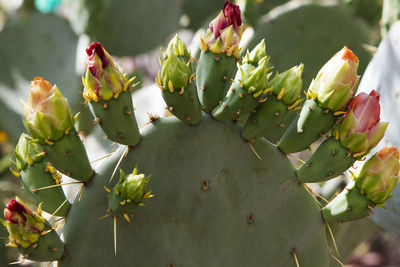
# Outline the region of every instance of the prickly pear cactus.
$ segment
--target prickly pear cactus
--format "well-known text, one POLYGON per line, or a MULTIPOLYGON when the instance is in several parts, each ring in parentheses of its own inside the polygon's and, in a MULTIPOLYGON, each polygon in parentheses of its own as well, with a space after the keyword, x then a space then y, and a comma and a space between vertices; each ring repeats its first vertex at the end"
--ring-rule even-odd
POLYGON ((323 66, 308 91, 305 107, 299 108, 302 64, 278 75, 269 83, 272 72, 263 40, 243 58, 239 57, 238 45, 243 27, 238 6, 226 1, 219 15, 212 22, 201 43, 202 54, 197 68, 183 41, 176 36, 163 53, 160 70, 156 82, 172 116, 163 118, 152 115, 150 122, 138 129, 129 92, 135 87, 119 70, 112 58, 100 43, 93 43, 87 50, 89 58, 87 72, 83 78, 85 102, 91 106, 97 121, 110 140, 121 144, 120 148, 105 159, 102 165, 93 171, 72 122, 71 110, 57 88, 41 78, 32 81, 29 101, 23 104, 29 136, 24 134, 16 151, 15 173, 40 203, 37 213, 29 210, 19 198, 12 199, 5 209, 2 224, 10 231, 9 246, 17 247, 26 259, 41 261, 57 261, 59 266, 329 266, 331 258, 337 259, 340 248, 336 248, 332 228, 366 216, 377 206, 382 206, 389 197, 398 179, 399 155, 396 147, 386 147, 371 157, 354 177, 355 181, 329 203, 321 205, 305 182, 324 181, 347 170, 353 162, 364 157, 382 139, 387 123, 380 122, 379 92, 354 96, 357 83, 358 58, 346 46, 323 66), (305 149, 322 135, 328 134, 333 126, 332 135, 326 139, 307 163, 297 170, 288 159, 287 154, 305 149), (56 169, 76 180, 77 187, 69 197, 54 189, 60 185, 49 172, 56 169), (273 120, 280 120, 280 112, 270 112, 275 108, 298 112, 284 133, 276 131, 283 127, 273 120), (251 135, 252 130, 242 131, 249 122, 254 130, 269 124, 277 141, 270 142, 268 134, 251 135), (242 124, 237 122, 251 114, 263 114, 266 118, 262 124, 254 118, 242 124), (59 221, 52 218, 59 214, 66 219, 59 236, 56 231, 59 221), (62 203, 56 210, 50 204, 56 194, 62 203), (46 184, 38 178, 40 173, 47 176, 46 184), (51 194, 35 195, 42 190, 51 190, 51 194), (69 206, 68 199, 77 194, 76 200, 69 206), (47 222, 42 210, 52 214, 47 222), (258 108, 270 104, 270 108, 258 108))

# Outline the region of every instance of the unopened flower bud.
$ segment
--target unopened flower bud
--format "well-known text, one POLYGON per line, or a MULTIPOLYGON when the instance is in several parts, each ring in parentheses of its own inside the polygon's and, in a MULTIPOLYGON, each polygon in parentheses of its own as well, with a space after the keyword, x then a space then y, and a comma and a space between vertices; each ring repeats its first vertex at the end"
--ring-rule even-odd
POLYGON ((27 129, 32 137, 43 140, 48 140, 55 141, 63 137, 64 133, 74 128, 74 122, 72 114, 66 98, 60 92, 56 85, 52 86, 49 82, 39 77, 35 77, 30 86, 30 94, 27 104, 21 100, 22 107, 25 115, 27 129))
POLYGON ((388 124, 385 122, 380 122, 380 116, 379 93, 373 90, 372 90, 370 94, 362 93, 353 98, 345 115, 343 120, 333 131, 333 135, 340 140, 341 144, 353 153, 367 152, 377 145, 383 137, 388 124))
POLYGON ((258 96, 259 96, 261 92, 267 89, 268 81, 269 76, 268 73, 271 69, 271 67, 268 67, 269 59, 269 57, 264 57, 258 62, 258 66, 255 68, 251 67, 251 68, 248 73, 243 72, 244 75, 240 78, 239 79, 243 81, 244 87, 244 89, 248 91, 248 93, 258 96))
POLYGON ((109 100, 113 98, 118 98, 120 93, 127 90, 130 82, 120 71, 113 59, 100 43, 96 42, 90 45, 86 50, 88 57, 88 67, 83 81, 84 87, 83 97, 89 102, 93 100, 97 102, 101 100, 109 100))
POLYGON ((249 63, 249 64, 258 65, 258 62, 267 55, 266 54, 265 40, 263 39, 251 52, 247 51, 242 61, 242 64, 249 63))
POLYGON ((10 234, 9 239, 10 243, 8 245, 17 247, 20 246, 26 248, 38 242, 39 239, 45 227, 46 220, 42 217, 34 213, 26 207, 24 203, 18 198, 11 200, 7 205, 4 211, 4 216, 6 220, 2 222, 7 228, 10 234))
POLYGON ((160 82, 161 82, 160 86, 165 89, 173 91, 174 90, 179 90, 183 87, 186 88, 188 84, 189 79, 192 73, 187 63, 185 63, 183 59, 179 58, 174 52, 170 52, 167 57, 162 63, 160 74, 160 82))
POLYGON ((269 85, 272 89, 273 93, 276 95, 280 95, 283 89, 282 101, 288 105, 294 104, 292 103, 297 100, 301 92, 302 86, 302 74, 304 66, 305 65, 301 64, 286 71, 279 74, 277 73, 273 79, 271 80, 269 85))
POLYGON ((14 152, 16 160, 16 166, 18 170, 19 171, 24 170, 27 165, 31 165, 35 162, 37 162, 41 161, 44 155, 44 153, 41 146, 35 142, 34 141, 29 135, 23 133, 20 137, 19 141, 14 152))
POLYGON ((355 184, 362 194, 365 194, 366 198, 376 204, 381 204, 389 198, 399 178, 398 175, 400 167, 399 160, 399 153, 397 147, 385 147, 372 156, 363 166, 356 180, 355 184))
POLYGON ((165 51, 161 51, 163 52, 163 58, 164 60, 167 59, 168 55, 171 53, 175 54, 177 56, 182 57, 186 59, 187 62, 191 57, 189 50, 187 48, 185 43, 179 37, 177 33, 174 38, 170 41, 165 51))
POLYGON ((345 47, 334 55, 321 69, 318 73, 316 78, 312 82, 308 90, 309 95, 315 100, 317 100, 320 106, 325 109, 328 109, 332 111, 336 111, 343 110, 348 104, 353 97, 360 77, 357 74, 357 70, 359 63, 358 59, 351 50, 345 47))
POLYGON ((208 49, 212 52, 216 54, 223 53, 229 56, 232 55, 239 59, 240 53, 238 46, 242 35, 243 29, 240 10, 238 6, 226 0, 222 10, 216 18, 210 23, 209 28, 204 38, 201 42, 207 47, 200 47, 204 50, 208 49))
POLYGON ((125 175, 121 169, 120 172, 120 178, 118 183, 115 189, 116 194, 120 196, 123 199, 127 201, 127 203, 140 204, 146 193, 146 187, 152 175, 146 176, 143 174, 138 174, 138 170, 139 169, 135 168, 132 174, 125 175))

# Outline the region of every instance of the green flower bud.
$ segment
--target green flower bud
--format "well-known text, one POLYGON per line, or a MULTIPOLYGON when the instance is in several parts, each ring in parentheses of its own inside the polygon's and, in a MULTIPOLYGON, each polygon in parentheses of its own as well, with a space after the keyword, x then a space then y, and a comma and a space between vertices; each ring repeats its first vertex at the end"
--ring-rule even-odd
POLYGON ((61 139, 65 133, 74 128, 74 120, 66 98, 60 92, 56 85, 52 86, 49 82, 39 77, 35 77, 30 86, 30 93, 28 103, 26 103, 21 100, 22 107, 25 115, 27 129, 33 138, 38 139, 55 141, 61 139))
POLYGON ((270 87, 272 88, 272 92, 276 95, 281 97, 282 100, 285 104, 290 105, 294 103, 298 98, 301 92, 302 86, 302 78, 301 78, 304 66, 305 65, 301 64, 294 67, 280 74, 278 72, 275 76, 270 82, 270 87))
POLYGON ((121 73, 113 59, 103 47, 100 43, 96 42, 90 45, 86 50, 88 57, 88 67, 85 76, 83 79, 84 88, 83 95, 85 99, 89 102, 93 100, 97 102, 101 100, 109 100, 113 98, 117 99, 120 93, 129 89, 129 84, 135 79, 128 80, 125 75, 121 73))
POLYGON ((248 93, 253 94, 253 96, 258 97, 266 88, 267 90, 269 74, 268 73, 272 68, 268 66, 269 61, 269 57, 264 57, 259 61, 259 65, 255 68, 251 67, 248 73, 241 71, 241 78, 238 79, 244 84, 244 89, 248 91, 248 93))
POLYGON ((260 60, 268 55, 266 55, 265 39, 263 39, 250 53, 248 49, 246 53, 246 54, 242 60, 242 64, 247 64, 245 63, 256 65, 258 65, 260 60))
POLYGON ((115 188, 115 193, 119 196, 129 204, 133 203, 137 205, 141 203, 142 199, 146 197, 146 187, 152 175, 146 176, 143 174, 138 174, 138 170, 136 166, 133 173, 126 176, 122 170, 120 170, 120 178, 118 183, 115 188))
POLYGON ((176 55, 177 56, 184 57, 188 62, 191 58, 191 55, 185 44, 178 36, 178 34, 175 35, 175 36, 169 43, 166 50, 164 52, 162 49, 163 59, 164 60, 165 60, 169 57, 167 56, 172 53, 176 55))
POLYGON ((353 53, 353 52, 346 47, 345 47, 337 53, 322 67, 317 76, 312 82, 308 90, 308 94, 315 100, 317 100, 320 106, 325 109, 328 109, 332 111, 337 111, 345 109, 353 97, 355 93, 359 78, 357 74, 357 70, 359 63, 358 58, 353 53))
POLYGON ((175 90, 179 90, 182 88, 186 88, 191 77, 193 73, 187 63, 185 63, 183 59, 180 58, 175 54, 171 50, 166 59, 162 62, 161 71, 160 70, 161 75, 157 77, 157 83, 162 90, 168 88, 172 92, 175 90))
POLYGON ((35 162, 40 162, 44 156, 46 154, 45 153, 40 145, 35 142, 30 136, 24 133, 23 132, 20 137, 19 141, 14 152, 16 160, 16 166, 19 172, 20 171, 24 169, 25 169, 27 165, 31 165, 35 162))
POLYGON ((399 153, 397 147, 385 147, 372 156, 363 166, 356 180, 355 184, 362 194, 365 194, 366 198, 377 205, 381 204, 389 198, 399 178, 398 175, 400 169, 399 158, 399 153))

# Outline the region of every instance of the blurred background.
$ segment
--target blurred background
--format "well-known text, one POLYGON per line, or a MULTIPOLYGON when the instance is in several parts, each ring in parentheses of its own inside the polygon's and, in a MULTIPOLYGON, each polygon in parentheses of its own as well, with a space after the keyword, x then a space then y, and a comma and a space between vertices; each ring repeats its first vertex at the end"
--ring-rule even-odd
MULTIPOLYGON (((19 181, 9 171, 14 147, 24 129, 19 99, 28 99, 29 82, 36 76, 40 76, 56 84, 68 99, 74 113, 81 112, 76 126, 84 140, 90 158, 93 162, 115 149, 111 143, 103 139, 103 134, 93 122, 93 118, 87 106, 83 105, 81 77, 86 67, 85 48, 93 41, 100 41, 107 51, 114 56, 129 77, 136 76, 140 84, 132 91, 139 125, 148 122, 149 113, 165 115, 165 106, 158 88, 154 86, 154 78, 159 68, 160 47, 164 47, 177 32, 189 47, 194 57, 199 55, 198 37, 208 28, 208 22, 217 15, 225 0, 17 0, 0 0, 0 201, 3 206, 17 194, 35 206, 34 201, 22 190, 19 181)), ((400 115, 398 101, 400 94, 400 23, 400 0, 235 0, 241 8, 246 26, 241 44, 244 52, 265 38, 267 50, 275 71, 281 72, 300 63, 304 63, 303 86, 304 91, 322 66, 336 51, 345 45, 355 52, 360 61, 359 73, 362 77, 358 91, 378 90, 381 94, 382 120, 391 122, 384 144, 400 145, 400 115)), ((398 185, 385 208, 378 208, 371 217, 347 225, 334 235, 341 250, 340 260, 348 266, 400 266, 400 189, 398 185)), ((346 185, 347 178, 340 177, 324 184, 311 184, 314 191, 330 199, 346 185)), ((0 226, 0 267, 19 261, 17 251, 5 247, 7 236, 5 229, 0 226)), ((28 261, 20 265, 36 266, 28 261)), ((332 260, 332 266, 341 266, 336 261, 332 260)))

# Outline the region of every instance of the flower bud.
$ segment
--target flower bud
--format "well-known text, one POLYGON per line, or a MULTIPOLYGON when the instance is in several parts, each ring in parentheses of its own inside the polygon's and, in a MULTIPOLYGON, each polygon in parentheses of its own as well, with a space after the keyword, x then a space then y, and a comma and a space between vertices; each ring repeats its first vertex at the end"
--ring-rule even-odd
POLYGON ((243 83, 244 84, 244 88, 248 93, 252 94, 256 97, 258 97, 261 93, 263 90, 267 89, 268 81, 269 76, 268 73, 272 68, 268 66, 269 61, 269 57, 264 57, 258 62, 258 66, 255 68, 251 67, 251 68, 248 73, 242 72, 242 76, 240 79, 243 83))
POLYGON ((210 23, 209 28, 207 32, 205 37, 201 41, 202 46, 200 47, 204 50, 208 49, 215 54, 224 53, 230 56, 232 55, 239 59, 240 53, 238 46, 242 35, 243 29, 240 10, 238 6, 226 0, 222 10, 216 18, 210 23))
POLYGON ((178 34, 175 35, 175 36, 169 43, 166 50, 164 51, 162 51, 164 61, 165 60, 169 57, 167 56, 172 53, 179 57, 182 57, 186 59, 187 62, 191 57, 191 55, 185 44, 178 36, 178 34))
POLYGON ((263 39, 251 52, 247 51, 242 61, 242 64, 246 64, 247 63, 255 65, 258 65, 258 63, 261 59, 265 57, 266 55, 265 39, 263 39))
POLYGON ((119 196, 129 204, 133 203, 137 205, 141 203, 146 194, 146 187, 152 175, 146 176, 143 174, 138 174, 138 170, 139 169, 135 168, 132 174, 126 175, 124 173, 121 169, 120 172, 120 178, 118 183, 115 188, 115 193, 119 196))
POLYGON ((389 198, 398 180, 398 174, 400 169, 399 158, 399 153, 397 147, 385 147, 372 156, 363 166, 356 180, 355 184, 362 194, 365 194, 366 198, 376 204, 381 204, 389 198))
POLYGON ((300 94, 302 87, 302 74, 304 66, 305 65, 301 64, 294 67, 284 72, 279 74, 277 73, 273 79, 271 80, 269 85, 272 89, 272 91, 275 95, 280 96, 282 100, 285 104, 290 105, 294 103, 298 98, 300 94), (283 94, 282 96, 279 94, 283 94))
POLYGON ((358 153, 367 152, 377 145, 383 137, 388 124, 384 122, 380 122, 380 116, 379 93, 373 90, 372 90, 370 94, 362 93, 353 98, 352 102, 350 104, 347 112, 344 117, 344 119, 333 131, 333 135, 338 139, 339 139, 342 145, 347 148, 353 153, 358 153))
POLYGON ((34 141, 29 135, 23 133, 20 137, 19 141, 14 152, 16 160, 16 166, 19 172, 20 171, 24 169, 25 169, 27 165, 31 165, 35 162, 39 162, 43 159, 44 153, 41 146, 35 142, 34 141))
POLYGON ((241 17, 241 13, 238 5, 232 3, 227 0, 226 0, 223 6, 222 10, 216 18, 212 21, 211 22, 209 26, 210 30, 212 31, 215 38, 219 38, 218 37, 221 33, 221 31, 231 25, 232 25, 235 31, 237 31, 238 27, 242 24, 241 17))
POLYGON ((129 80, 119 71, 118 67, 112 58, 99 42, 94 42, 86 50, 88 57, 88 65, 85 77, 83 80, 84 88, 83 97, 89 102, 93 100, 97 102, 100 100, 109 100, 112 98, 117 98, 122 91, 126 91, 131 80, 129 80))
POLYGON ((354 98, 351 102, 347 111, 346 116, 351 112, 352 112, 356 120, 356 125, 354 125, 356 132, 363 132, 371 129, 374 125, 380 121, 380 107, 379 102, 380 94, 373 89, 368 96, 366 93, 361 93, 354 98))
POLYGON ((34 213, 26 207, 22 201, 18 198, 11 200, 7 205, 4 211, 4 216, 6 220, 3 224, 7 227, 10 235, 8 240, 10 241, 9 246, 14 246, 16 247, 21 246, 24 248, 26 248, 37 243, 45 227, 46 220, 42 217, 34 213))
POLYGON ((336 111, 343 110, 348 104, 353 97, 360 77, 357 74, 357 70, 359 63, 358 59, 351 50, 345 47, 337 53, 322 67, 317 76, 312 82, 308 90, 308 94, 315 100, 317 100, 320 106, 325 109, 328 109, 332 111, 336 111))
POLYGON ((56 85, 52 86, 49 82, 39 77, 35 77, 30 86, 30 92, 28 102, 27 104, 21 100, 22 107, 25 115, 27 129, 33 138, 55 141, 63 137, 64 133, 74 128, 74 122, 72 114, 66 98, 60 92, 56 85))
POLYGON ((159 86, 160 86, 164 89, 168 89, 173 92, 175 89, 178 90, 182 88, 186 88, 188 84, 190 76, 193 75, 187 63, 185 63, 183 59, 180 58, 175 54, 171 50, 166 59, 162 62, 160 78, 160 82, 159 86))

